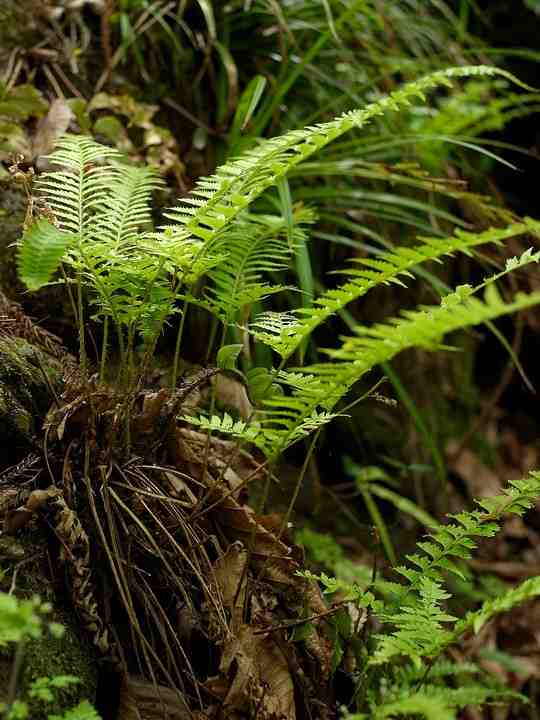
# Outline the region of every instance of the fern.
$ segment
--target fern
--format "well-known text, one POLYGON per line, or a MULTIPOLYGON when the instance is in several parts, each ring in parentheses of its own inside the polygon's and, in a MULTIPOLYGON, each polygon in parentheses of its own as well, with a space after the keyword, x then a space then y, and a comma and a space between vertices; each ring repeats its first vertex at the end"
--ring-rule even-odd
POLYGON ((214 177, 200 179, 189 198, 183 199, 183 203, 166 213, 166 217, 184 226, 187 234, 191 234, 211 245, 214 239, 230 225, 241 212, 270 187, 274 186, 296 166, 351 129, 363 127, 373 119, 390 111, 398 111, 409 106, 414 99, 425 99, 424 93, 434 88, 442 86, 451 87, 453 78, 501 75, 517 82, 514 78, 504 71, 488 66, 464 66, 437 71, 403 87, 361 109, 350 111, 332 121, 290 132, 284 135, 264 141, 252 150, 218 168, 214 177))
POLYGON ((163 187, 163 182, 159 177, 154 169, 147 167, 134 167, 118 163, 113 166, 117 172, 106 196, 100 199, 99 204, 95 206, 96 213, 95 220, 92 230, 95 235, 102 238, 112 247, 118 247, 137 236, 141 229, 151 224, 150 202, 153 191, 163 187))
POLYGON ((498 599, 487 601, 479 611, 468 615, 449 630, 441 627, 441 622, 451 622, 438 615, 438 606, 447 596, 442 589, 445 572, 461 574, 455 560, 468 560, 476 546, 475 537, 493 537, 499 529, 498 521, 507 513, 522 514, 533 505, 540 492, 540 472, 534 472, 527 479, 511 481, 508 488, 500 495, 477 502, 481 509, 450 516, 450 523, 428 536, 427 540, 418 544, 418 552, 407 557, 408 565, 395 568, 407 583, 396 591, 395 596, 380 615, 380 620, 396 629, 390 633, 376 636, 377 645, 367 664, 373 666, 391 662, 397 657, 404 656, 419 666, 423 658, 435 658, 450 644, 455 641, 470 628, 478 630, 490 617, 540 593, 540 578, 527 581, 498 599), (415 613, 419 613, 424 619, 423 623, 410 622, 415 613))
MULTIPOLYGON (((449 516, 448 524, 440 526, 417 546, 417 552, 407 557, 407 564, 395 569, 402 579, 401 583, 378 579, 369 585, 352 583, 323 574, 317 576, 305 571, 300 575, 320 581, 325 593, 340 593, 341 598, 356 603, 359 609, 368 607, 383 628, 373 636, 362 657, 361 683, 357 689, 360 707, 369 707, 369 712, 350 715, 347 720, 387 718, 415 714, 428 718, 457 717, 457 711, 467 706, 524 698, 500 685, 495 679, 485 674, 473 663, 454 663, 445 657, 446 649, 469 632, 477 632, 492 617, 540 594, 540 577, 528 579, 520 585, 484 602, 478 610, 470 612, 460 619, 446 612, 445 603, 451 597, 445 586, 448 574, 462 574, 458 564, 468 560, 476 547, 478 538, 491 537, 498 533, 500 520, 508 513, 521 515, 533 506, 540 493, 540 472, 532 472, 528 478, 514 481, 499 495, 477 501, 477 509, 449 516)), ((341 562, 342 551, 324 544, 322 560, 337 568, 341 562)), ((302 535, 311 545, 319 546, 320 538, 302 535)))
POLYGON ((511 610, 512 608, 540 595, 540 577, 534 577, 526 580, 517 587, 507 591, 505 594, 497 598, 485 601, 477 611, 469 613, 461 621, 457 623, 454 632, 457 637, 463 635, 467 630, 472 629, 476 635, 490 619, 498 614, 511 610))
POLYGON ((52 210, 61 229, 75 233, 82 240, 94 219, 94 209, 106 202, 109 191, 118 176, 118 168, 105 161, 111 158, 117 158, 119 154, 115 149, 99 145, 89 138, 76 136, 66 136, 59 140, 55 151, 49 158, 50 162, 62 169, 44 174, 36 183, 37 187, 46 197, 47 202, 52 210))
POLYGON ((245 422, 240 420, 236 421, 229 415, 226 412, 223 417, 215 416, 208 418, 201 416, 196 417, 192 416, 184 416, 179 419, 198 427, 202 430, 221 433, 233 438, 247 442, 257 444, 258 436, 259 432, 257 428, 252 426, 245 422))
POLYGON ((75 234, 61 231, 45 217, 41 217, 34 222, 24 234, 19 246, 17 264, 19 277, 31 291, 36 291, 50 281, 59 266, 68 246, 76 241, 77 237, 75 234))
MULTIPOLYGON (((489 687, 489 682, 473 683, 456 688, 427 685, 421 690, 415 691, 408 687, 393 690, 393 700, 385 701, 373 709, 372 713, 369 717, 376 720, 406 716, 420 716, 428 720, 455 720, 458 716, 456 711, 461 710, 468 706, 481 706, 488 702, 523 698, 517 694, 499 687, 489 687)), ((349 716, 347 720, 360 720, 368 716, 354 714, 349 716)))
POLYGON ((244 306, 248 306, 284 289, 282 285, 271 285, 263 281, 263 276, 286 268, 296 244, 304 238, 304 232, 301 226, 314 221, 314 212, 300 208, 293 214, 292 244, 289 240, 287 223, 280 217, 257 215, 251 215, 233 225, 228 233, 218 237, 212 247, 212 252, 224 258, 220 264, 209 272, 210 284, 206 291, 205 300, 202 304, 225 323, 231 323, 244 306))
POLYGON ((292 394, 271 398, 264 403, 264 416, 261 422, 270 452, 275 456, 292 443, 297 428, 304 420, 320 410, 330 412, 353 384, 379 364, 389 360, 399 353, 409 348, 420 347, 432 350, 439 345, 442 337, 450 332, 473 325, 483 323, 540 303, 540 292, 528 294, 518 293, 511 302, 505 303, 489 286, 482 301, 472 295, 474 291, 470 286, 464 286, 442 299, 441 305, 425 307, 414 311, 404 311, 401 316, 368 328, 358 327, 356 337, 345 337, 340 348, 326 351, 331 358, 337 361, 308 366, 297 373, 281 372, 276 376, 279 381, 293 388, 292 394))
POLYGON ((499 244, 508 239, 531 232, 540 233, 540 223, 527 219, 523 222, 517 223, 503 229, 490 229, 481 233, 471 233, 458 230, 451 238, 420 238, 424 242, 411 248, 401 246, 392 252, 383 252, 374 259, 363 259, 356 261, 362 268, 342 271, 353 278, 338 288, 329 290, 315 300, 313 307, 297 309, 292 313, 264 313, 255 318, 251 326, 255 339, 268 345, 281 356, 282 361, 286 361, 301 344, 320 324, 350 303, 360 298, 377 285, 394 283, 402 285, 401 276, 411 277, 410 270, 426 261, 439 261, 443 257, 458 252, 466 253, 472 248, 489 243, 499 244))

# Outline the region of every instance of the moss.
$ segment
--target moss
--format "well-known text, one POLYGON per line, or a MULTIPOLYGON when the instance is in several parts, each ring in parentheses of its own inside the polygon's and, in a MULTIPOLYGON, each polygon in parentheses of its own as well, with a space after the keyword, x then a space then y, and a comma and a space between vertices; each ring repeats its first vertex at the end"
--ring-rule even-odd
MULTIPOLYGON (((64 626, 65 631, 62 637, 58 638, 46 633, 42 638, 28 642, 25 648, 24 661, 19 680, 19 697, 23 698, 30 683, 40 677, 51 677, 57 675, 76 675, 81 682, 58 692, 58 701, 51 706, 36 706, 31 708, 30 717, 34 720, 45 720, 48 711, 60 712, 73 706, 86 699, 93 703, 95 699, 98 678, 97 655, 86 634, 82 632, 73 613, 65 609, 55 597, 54 589, 46 574, 47 567, 38 551, 46 543, 43 534, 29 528, 19 539, 4 537, 0 545, 0 554, 5 577, 0 580, 0 590, 6 592, 9 588, 13 575, 9 568, 18 564, 19 571, 16 581, 16 594, 20 597, 30 597, 38 593, 42 599, 51 602, 53 610, 48 619, 64 626)), ((12 648, 0 649, 0 700, 7 687, 12 661, 12 648)))
MULTIPOLYGON (((26 687, 34 680, 40 677, 51 677, 57 675, 74 675, 80 678, 80 683, 59 691, 58 701, 53 704, 56 713, 74 706, 82 700, 95 701, 98 676, 96 655, 87 638, 83 636, 74 619, 69 613, 56 610, 53 614, 53 620, 62 624, 66 631, 60 639, 47 634, 39 640, 28 645, 25 656, 25 664, 21 679, 21 686, 26 687)), ((38 707, 32 709, 31 717, 36 719, 45 718, 48 714, 38 707)))
POLYGON ((16 249, 13 244, 20 238, 22 225, 25 217, 27 201, 22 192, 17 189, 8 188, 2 190, 0 204, 0 221, 1 225, 0 240, 0 256, 2 260, 0 264, 0 287, 9 297, 14 298, 21 294, 23 286, 17 281, 16 262, 16 249))
POLYGON ((26 450, 31 446, 34 433, 52 402, 50 385, 59 389, 61 378, 60 367, 58 363, 23 339, 3 337, 0 341, 0 433, 3 439, 0 466, 18 462, 20 452, 26 450))

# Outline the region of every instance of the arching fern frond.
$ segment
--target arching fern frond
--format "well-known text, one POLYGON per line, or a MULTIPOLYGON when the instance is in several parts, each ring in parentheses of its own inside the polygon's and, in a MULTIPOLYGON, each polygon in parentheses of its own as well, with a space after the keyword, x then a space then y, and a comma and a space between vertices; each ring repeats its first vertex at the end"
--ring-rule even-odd
MULTIPOLYGON (((357 336, 344 338, 341 348, 325 351, 335 362, 323 363, 302 368, 294 377, 297 386, 290 395, 274 398, 265 403, 266 422, 273 437, 273 450, 276 454, 289 445, 296 427, 318 410, 330 412, 355 382, 379 364, 389 360, 402 351, 414 347, 434 349, 444 335, 459 329, 493 320, 499 317, 540 303, 540 291, 529 294, 518 293, 511 302, 505 303, 498 294, 488 288, 483 300, 474 297, 471 286, 463 286, 453 293, 445 297, 440 305, 424 307, 414 311, 404 311, 401 316, 370 327, 357 327, 357 336), (298 385, 297 376, 303 377, 303 382, 298 385)), ((290 374, 285 372, 278 375, 278 379, 286 382, 290 374)))
POLYGON ((513 224, 503 229, 492 228, 482 233, 473 233, 457 230, 454 235, 448 238, 420 238, 424 242, 413 247, 399 247, 391 252, 383 252, 374 259, 368 258, 355 261, 362 267, 355 269, 349 269, 343 272, 353 277, 337 289, 328 290, 322 295, 314 300, 313 307, 295 309, 294 314, 288 313, 284 314, 282 323, 278 313, 262 313, 252 323, 253 334, 256 340, 269 345, 285 362, 313 331, 317 327, 332 315, 359 298, 378 285, 391 283, 402 284, 401 277, 410 277, 410 270, 425 261, 439 261, 443 257, 458 252, 468 253, 470 249, 488 243, 500 244, 507 239, 533 231, 540 232, 540 223, 529 219, 522 222, 513 224))
POLYGON ((294 167, 317 152, 352 128, 361 128, 373 119, 390 111, 396 111, 408 107, 412 101, 425 98, 424 93, 436 87, 451 86, 453 78, 502 75, 519 84, 517 80, 507 73, 491 66, 463 66, 437 71, 406 85, 363 108, 347 112, 332 121, 290 132, 278 137, 266 140, 253 149, 220 167, 214 176, 199 180, 190 197, 182 199, 182 203, 169 211, 165 216, 176 222, 183 224, 188 232, 209 243, 264 191, 273 186, 294 167))

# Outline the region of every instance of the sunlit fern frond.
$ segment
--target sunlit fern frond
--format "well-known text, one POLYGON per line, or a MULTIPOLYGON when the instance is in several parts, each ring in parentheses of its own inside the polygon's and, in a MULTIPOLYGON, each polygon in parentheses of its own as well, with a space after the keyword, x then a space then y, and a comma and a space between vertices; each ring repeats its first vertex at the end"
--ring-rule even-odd
POLYGON ((115 164, 116 174, 109 188, 109 192, 96 207, 97 213, 93 230, 96 235, 109 243, 112 248, 120 246, 131 239, 141 230, 150 225, 151 221, 151 211, 150 202, 153 191, 161 188, 164 184, 155 169, 148 167, 135 167, 119 163, 115 164))
POLYGON ((50 281, 60 264, 63 256, 69 244, 74 242, 76 238, 72 233, 63 232, 48 220, 43 217, 36 220, 24 234, 19 244, 17 263, 19 277, 29 290, 33 291, 37 290, 50 281))
MULTIPOLYGON (((540 291, 527 294, 519 293, 509 302, 505 302, 490 285, 482 300, 473 296, 473 289, 467 285, 442 299, 441 305, 423 307, 413 311, 405 311, 399 316, 370 327, 357 327, 355 336, 343 338, 341 348, 326 351, 333 361, 304 367, 293 376, 296 387, 291 394, 273 398, 265 403, 268 413, 267 423, 273 430, 275 444, 273 450, 276 454, 289 445, 297 426, 316 411, 330 412, 338 402, 359 379, 378 365, 389 360, 402 351, 414 347, 432 350, 439 346, 442 338, 448 333, 470 326, 487 322, 522 309, 530 308, 540 303, 540 291), (296 381, 299 376, 304 376, 303 385, 296 381)), ((286 380, 290 373, 280 373, 279 378, 286 380)))
POLYGON ((206 291, 205 306, 222 320, 228 322, 233 322, 241 309, 283 289, 282 285, 271 285, 264 279, 269 273, 274 273, 287 267, 297 242, 304 238, 303 225, 314 222, 314 212, 300 207, 294 212, 293 219, 292 239, 288 235, 288 227, 286 222, 281 216, 251 215, 235 223, 228 232, 218 236, 212 245, 211 251, 223 257, 222 262, 209 272, 210 283, 206 291))
POLYGON ((49 158, 51 165, 61 168, 41 175, 35 183, 40 194, 52 211, 61 229, 78 235, 81 241, 85 238, 95 217, 96 210, 103 205, 118 175, 118 168, 110 164, 109 159, 118 157, 119 153, 115 149, 101 145, 86 136, 66 135, 58 141, 56 149, 49 158))
POLYGON ((237 216, 266 190, 273 186, 293 168, 351 129, 363 127, 373 119, 392 111, 398 111, 409 106, 415 100, 424 99, 424 93, 436 87, 452 85, 452 79, 465 77, 501 75, 514 79, 505 72, 489 66, 463 66, 437 71, 406 85, 363 108, 347 112, 332 121, 289 132, 281 136, 263 141, 259 145, 220 167, 214 176, 200 179, 190 197, 182 199, 182 204, 170 210, 165 216, 184 225, 187 231, 207 242, 211 242, 220 230, 231 224, 237 216))
POLYGON ((394 283, 403 285, 401 278, 411 277, 410 271, 423 262, 438 261, 442 258, 457 252, 469 253, 470 249, 488 243, 501 243, 507 239, 533 231, 540 232, 540 223, 532 220, 526 220, 503 229, 491 229, 481 233, 472 233, 459 230, 450 238, 419 238, 424 242, 413 247, 399 247, 391 252, 383 252, 374 258, 359 259, 355 262, 361 267, 342 271, 352 278, 339 287, 325 292, 313 301, 313 307, 295 309, 294 314, 286 313, 282 318, 275 312, 263 313, 256 317, 251 326, 255 339, 268 345, 286 361, 316 328, 334 314, 378 285, 394 283))

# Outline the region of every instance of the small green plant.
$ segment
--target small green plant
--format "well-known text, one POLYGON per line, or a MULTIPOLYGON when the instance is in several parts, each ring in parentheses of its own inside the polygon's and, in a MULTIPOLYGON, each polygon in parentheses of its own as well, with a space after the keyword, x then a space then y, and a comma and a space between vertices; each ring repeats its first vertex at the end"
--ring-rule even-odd
MULTIPOLYGON (((63 625, 48 621, 47 617, 51 610, 51 605, 43 602, 37 597, 22 600, 5 593, 0 593, 0 648, 14 647, 12 666, 8 684, 0 701, 0 717, 4 720, 24 720, 31 717, 31 709, 37 706, 54 706, 57 696, 57 692, 79 682, 77 677, 70 675, 58 675, 51 677, 40 677, 32 681, 21 697, 18 685, 20 672, 24 661, 25 645, 41 637, 46 631, 59 638, 64 632, 63 625)), ((89 702, 83 700, 75 707, 60 715, 51 711, 47 716, 49 720, 99 720, 99 715, 89 702)))

